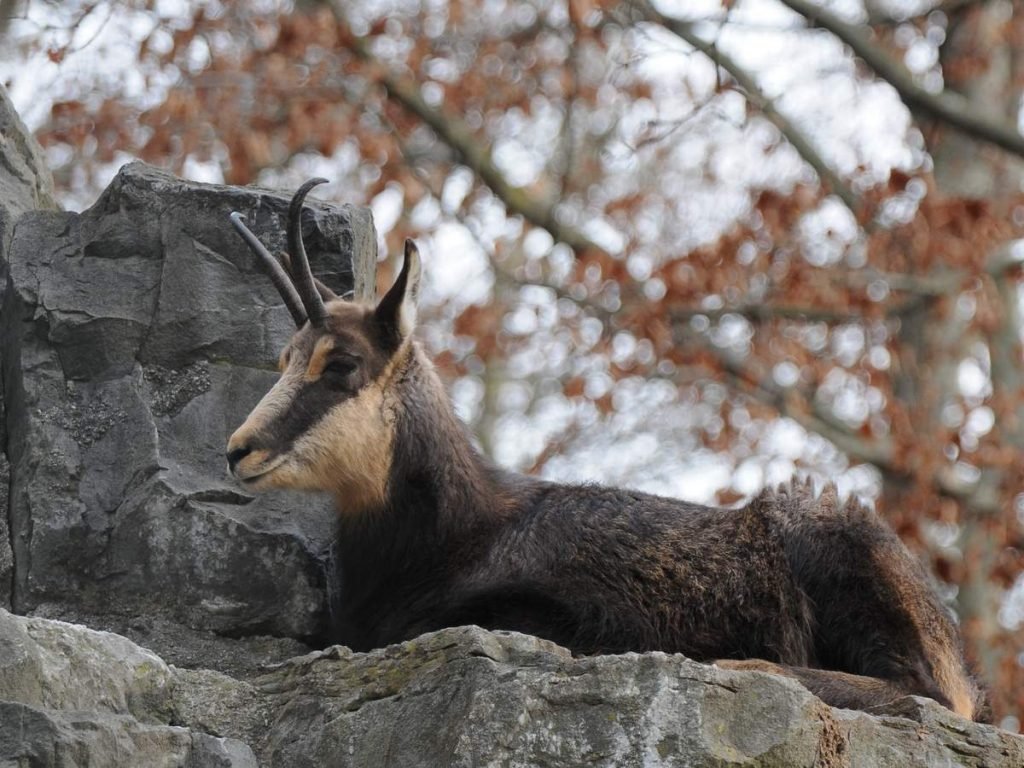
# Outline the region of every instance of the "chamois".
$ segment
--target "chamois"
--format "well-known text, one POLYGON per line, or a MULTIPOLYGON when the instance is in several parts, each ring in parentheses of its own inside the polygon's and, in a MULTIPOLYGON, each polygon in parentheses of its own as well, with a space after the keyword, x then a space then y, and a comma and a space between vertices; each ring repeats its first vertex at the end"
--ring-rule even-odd
POLYGON ((795 678, 830 705, 864 709, 910 694, 927 695, 966 718, 985 718, 985 696, 966 669, 957 628, 931 588, 922 567, 875 512, 855 502, 840 503, 831 488, 818 497, 800 483, 763 493, 742 508, 718 509, 630 490, 551 482, 498 469, 474 449, 433 366, 413 337, 421 263, 414 243, 406 240, 404 264, 392 287, 376 305, 340 299, 312 276, 301 235, 300 215, 309 190, 326 179, 304 183, 290 202, 287 225, 288 255, 276 260, 234 212, 231 221, 274 281, 298 328, 279 358, 280 378, 228 441, 229 471, 249 489, 287 488, 332 493, 339 513, 339 599, 332 640, 361 651, 405 640, 429 630, 469 623, 543 636, 580 654, 662 650, 736 669, 766 670, 795 678))

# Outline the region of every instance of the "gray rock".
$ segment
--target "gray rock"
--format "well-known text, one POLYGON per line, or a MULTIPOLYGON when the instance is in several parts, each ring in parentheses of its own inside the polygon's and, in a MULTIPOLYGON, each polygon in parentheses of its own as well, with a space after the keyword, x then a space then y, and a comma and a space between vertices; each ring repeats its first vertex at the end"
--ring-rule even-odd
POLYGON ((253 683, 275 705, 272 728, 254 745, 263 765, 284 766, 549 766, 865 766, 980 766, 999 768, 1024 765, 1024 738, 966 721, 931 701, 910 698, 897 715, 876 716, 829 708, 792 680, 761 673, 727 671, 663 653, 573 658, 566 650, 534 637, 468 627, 445 630, 364 655, 336 648, 291 661, 253 683))
MULTIPOLYGON (((10 600, 13 584, 13 574, 14 570, 13 555, 10 544, 11 539, 8 518, 9 476, 11 470, 4 454, 0 451, 0 608, 11 608, 10 600)), ((0 412, 0 419, 4 418, 2 412, 0 412)))
POLYGON ((966 721, 931 701, 907 697, 875 715, 829 708, 792 680, 761 673, 728 671, 662 653, 574 658, 565 649, 530 636, 467 627, 448 629, 362 655, 338 646, 289 660, 249 682, 208 670, 176 669, 119 636, 53 621, 0 615, 0 720, 0 764, 100 766, 149 765, 302 767, 477 766, 738 766, 830 768, 954 766, 1017 768, 1024 764, 1024 738, 966 721))
POLYGON ((5 89, 0 84, 0 257, 4 254, 17 219, 25 211, 37 209, 57 209, 51 173, 45 163, 42 150, 13 107, 5 89))
POLYGON ((179 667, 214 669, 233 676, 246 679, 285 659, 309 652, 309 645, 291 638, 264 635, 246 636, 226 636, 207 631, 193 629, 173 620, 157 616, 140 615, 129 617, 89 613, 66 605, 44 606, 34 612, 35 616, 45 616, 48 608, 56 608, 55 613, 65 620, 86 625, 94 629, 118 633, 139 645, 157 650, 163 659, 179 667))
MULTIPOLYGON (((42 151, 15 111, 4 88, 0 85, 0 312, 2 312, 4 288, 8 282, 7 256, 15 222, 27 211, 38 209, 53 209, 57 207, 54 198, 52 177, 42 158, 42 151)), ((10 533, 8 523, 8 491, 9 467, 4 457, 0 455, 0 607, 10 607, 10 599, 13 582, 13 556, 10 545, 10 533)), ((0 453, 6 443, 5 399, 3 395, 3 377, 0 375, 0 453)), ((0 369, 4 366, 5 348, 0 345, 0 369)))
MULTIPOLYGON (((146 638, 176 661, 195 660, 197 645, 178 643, 190 630, 234 637, 267 635, 300 639, 319 637, 325 626, 325 561, 333 536, 333 512, 326 501, 295 495, 248 496, 225 476, 223 451, 228 436, 269 387, 278 352, 294 328, 275 291, 227 220, 231 210, 241 210, 272 249, 283 248, 282 224, 288 196, 279 193, 188 183, 137 162, 124 167, 94 206, 81 214, 37 211, 19 217, 10 251, 11 285, 4 300, 5 399, 9 410, 11 481, 9 516, 14 547, 13 604, 18 612, 81 619, 129 633, 136 616, 189 630, 146 638)), ((375 237, 368 211, 309 202, 302 224, 314 270, 339 292, 352 290, 352 257, 374 260, 375 237)))
POLYGON ((141 723, 130 716, 41 710, 24 704, 0 701, 0 765, 34 768, 255 768, 258 764, 249 746, 235 740, 218 738, 181 727, 141 723))
POLYGON ((161 722, 169 720, 172 708, 169 702, 169 690, 173 683, 171 671, 160 657, 120 636, 58 621, 16 616, 0 609, 0 697, 38 708, 130 715, 144 722, 161 722))
POLYGON ((239 741, 172 724, 176 711, 174 696, 175 672, 156 655, 114 634, 94 631, 62 622, 15 616, 0 609, 0 765, 65 768, 81 766, 138 766, 253 768, 257 764, 250 747, 239 741))

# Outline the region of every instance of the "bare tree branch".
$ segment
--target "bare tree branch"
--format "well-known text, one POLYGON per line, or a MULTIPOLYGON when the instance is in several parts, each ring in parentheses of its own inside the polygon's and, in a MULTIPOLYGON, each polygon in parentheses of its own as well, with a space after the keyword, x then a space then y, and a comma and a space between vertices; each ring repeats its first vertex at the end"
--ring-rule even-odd
MULTIPOLYGON (((737 389, 777 411, 780 415, 791 419, 808 431, 823 437, 853 460, 875 466, 889 482, 900 484, 910 482, 913 478, 895 463, 892 446, 888 440, 869 440, 855 433, 815 401, 812 394, 795 389, 779 387, 710 343, 701 342, 704 349, 711 353, 737 389)), ((962 504, 971 513, 982 516, 999 513, 1002 503, 997 492, 998 478, 989 473, 978 482, 967 482, 957 477, 951 468, 942 468, 931 478, 937 492, 962 504)))
POLYGON ((566 98, 560 134, 561 156, 557 182, 557 197, 562 198, 566 193, 574 170, 575 154, 574 125, 576 121, 576 105, 580 90, 580 49, 579 32, 573 22, 570 37, 566 71, 570 79, 568 91, 566 98))
POLYGON ((733 59, 715 45, 700 38, 693 30, 692 24, 665 16, 653 8, 644 0, 640 0, 634 4, 646 19, 663 27, 706 56, 727 73, 744 92, 748 101, 761 111, 764 116, 777 127, 786 139, 807 163, 815 170, 823 184, 839 197, 858 219, 862 211, 862 204, 858 198, 831 168, 800 130, 776 107, 774 101, 766 95, 752 75, 745 70, 733 59))
MULTIPOLYGON (((16 17, 17 13, 16 9, 18 0, 0 0, 0 38, 3 38, 12 19, 16 17)), ((24 12, 27 13, 27 8, 24 12)))
MULTIPOLYGON (((548 289, 559 299, 566 299, 587 310, 604 322, 608 321, 614 313, 608 308, 586 298, 580 298, 564 287, 554 282, 541 280, 524 281, 507 268, 491 254, 490 263, 496 277, 519 286, 531 285, 548 289)), ((441 205, 442 197, 442 190, 435 186, 410 152, 406 143, 399 138, 398 145, 406 162, 413 171, 417 180, 424 190, 441 205)), ((449 212, 465 229, 484 253, 489 253, 492 249, 480 236, 477 228, 471 224, 463 210, 459 207, 449 212)))
POLYGON ((892 448, 887 441, 868 440, 858 435, 825 411, 810 395, 793 388, 782 388, 751 370, 721 349, 703 341, 703 347, 714 356, 721 367, 739 389, 778 412, 782 416, 792 419, 808 431, 824 437, 853 460, 874 465, 884 473, 893 472, 892 459, 892 448))
MULTIPOLYGON (((901 315, 925 302, 954 295, 974 274, 961 270, 937 270, 929 274, 917 276, 900 273, 885 272, 871 268, 846 269, 835 268, 816 270, 815 277, 824 281, 841 284, 851 289, 864 289, 876 282, 882 282, 891 292, 909 295, 909 299, 881 304, 877 313, 843 310, 811 304, 795 304, 773 303, 770 297, 762 301, 747 301, 717 308, 674 306, 669 309, 669 316, 676 322, 685 322, 696 316, 704 316, 713 320, 728 314, 739 315, 753 322, 777 320, 797 320, 835 324, 861 323, 881 315, 890 316, 901 315)), ((1012 244, 999 250, 986 264, 985 273, 994 278, 1001 278, 1007 271, 1021 266, 1023 249, 1012 248, 1012 244)))
POLYGON ((1024 157, 1024 138, 1013 125, 994 115, 979 114, 976 108, 958 95, 947 91, 932 94, 916 83, 910 73, 872 40, 867 27, 847 23, 823 8, 807 0, 780 0, 783 4, 807 19, 809 24, 828 30, 848 46, 877 76, 891 85, 910 109, 952 126, 972 136, 1024 157))
POLYGON ((697 307, 672 307, 669 311, 670 318, 675 322, 684 322, 700 315, 714 320, 730 314, 743 317, 753 322, 761 322, 773 320, 801 320, 809 322, 823 322, 833 324, 863 322, 864 316, 855 312, 843 312, 819 307, 761 303, 729 306, 713 309, 697 307))
POLYGON ((571 247, 578 255, 588 251, 602 253, 606 251, 583 233, 559 220, 554 202, 539 199, 524 190, 509 183, 483 144, 458 117, 428 104, 417 86, 412 80, 398 76, 389 70, 386 64, 377 59, 364 39, 352 34, 347 23, 342 0, 330 0, 329 5, 338 23, 348 31, 351 50, 361 59, 377 68, 379 81, 384 87, 390 99, 418 118, 473 171, 514 214, 520 215, 532 224, 548 231, 554 239, 571 247))
POLYGON ((907 293, 926 298, 935 298, 952 295, 968 277, 967 273, 960 271, 939 269, 927 275, 912 275, 903 273, 885 272, 871 268, 862 269, 833 270, 832 279, 842 280, 847 285, 862 287, 877 281, 884 282, 890 290, 907 293))
POLYGON ((955 14, 974 6, 979 6, 988 0, 944 0, 911 16, 893 16, 882 13, 870 6, 867 8, 868 16, 868 24, 872 26, 893 26, 904 23, 916 21, 938 11, 950 15, 955 14))

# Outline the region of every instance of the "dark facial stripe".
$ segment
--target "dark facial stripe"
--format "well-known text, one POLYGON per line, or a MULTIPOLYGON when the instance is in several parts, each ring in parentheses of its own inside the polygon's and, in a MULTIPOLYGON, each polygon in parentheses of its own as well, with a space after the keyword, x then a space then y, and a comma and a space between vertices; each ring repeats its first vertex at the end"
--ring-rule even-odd
POLYGON ((288 408, 263 426, 257 439, 257 444, 278 453, 284 453, 291 450, 297 440, 316 426, 319 421, 324 418, 333 407, 355 396, 368 383, 361 371, 356 371, 341 382, 335 377, 328 375, 301 384, 288 408))

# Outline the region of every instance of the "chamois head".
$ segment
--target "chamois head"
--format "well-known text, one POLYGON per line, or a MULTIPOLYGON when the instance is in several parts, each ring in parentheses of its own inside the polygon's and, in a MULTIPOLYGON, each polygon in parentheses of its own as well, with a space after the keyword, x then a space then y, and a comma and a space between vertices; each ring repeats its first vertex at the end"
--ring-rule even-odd
POLYGON ((302 239, 300 221, 303 202, 310 189, 326 180, 314 179, 303 184, 292 199, 288 214, 287 241, 290 254, 277 261, 245 225, 240 213, 231 213, 232 223, 271 276, 298 328, 278 359, 281 377, 229 439, 226 456, 231 474, 252 489, 285 488, 332 492, 348 511, 369 508, 384 502, 394 436, 395 404, 390 385, 399 363, 408 356, 420 276, 419 254, 412 240, 406 240, 404 265, 391 290, 375 305, 340 299, 312 275, 302 239))

